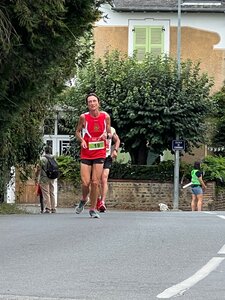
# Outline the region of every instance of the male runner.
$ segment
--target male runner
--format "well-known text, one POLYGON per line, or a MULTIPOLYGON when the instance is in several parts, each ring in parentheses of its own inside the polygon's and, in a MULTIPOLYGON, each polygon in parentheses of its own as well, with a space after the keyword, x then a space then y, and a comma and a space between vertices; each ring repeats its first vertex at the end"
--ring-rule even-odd
POLYGON ((82 185, 82 198, 79 204, 75 210, 78 215, 84 210, 84 207, 88 199, 89 191, 90 193, 90 208, 89 213, 91 217, 95 218, 99 218, 98 214, 95 210, 97 199, 99 193, 98 189, 100 184, 104 161, 106 156, 106 140, 107 134, 111 134, 110 120, 110 116, 106 112, 100 111, 100 101, 97 95, 93 93, 87 94, 86 101, 89 112, 80 115, 80 116, 76 130, 76 135, 77 139, 81 142, 81 150, 80 154, 81 160, 81 164, 80 168, 82 185))

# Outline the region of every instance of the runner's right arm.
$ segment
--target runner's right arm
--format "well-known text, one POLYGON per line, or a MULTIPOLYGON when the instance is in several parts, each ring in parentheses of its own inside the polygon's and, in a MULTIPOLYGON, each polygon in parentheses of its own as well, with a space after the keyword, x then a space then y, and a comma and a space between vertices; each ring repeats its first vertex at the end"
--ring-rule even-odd
POLYGON ((86 148, 87 148, 87 145, 85 140, 83 139, 82 134, 82 130, 85 126, 85 118, 83 114, 80 117, 76 128, 75 135, 77 139, 77 140, 81 142, 81 147, 86 148))

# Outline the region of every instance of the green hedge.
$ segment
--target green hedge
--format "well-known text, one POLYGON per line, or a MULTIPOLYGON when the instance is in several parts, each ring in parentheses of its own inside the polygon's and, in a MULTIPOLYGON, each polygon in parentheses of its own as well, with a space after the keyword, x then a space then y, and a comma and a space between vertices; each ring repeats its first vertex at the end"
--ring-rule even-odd
POLYGON ((169 161, 162 163, 158 165, 145 166, 139 165, 132 165, 130 164, 131 163, 123 164, 116 162, 113 163, 110 173, 109 178, 114 179, 123 179, 142 180, 146 180, 167 181, 172 181, 173 179, 173 172, 174 168, 173 163, 174 162, 169 161))
POLYGON ((211 180, 216 181, 217 185, 225 186, 225 157, 219 156, 207 156, 204 160, 202 164, 202 167, 205 173, 204 175, 204 179, 207 180, 211 180))
POLYGON ((65 155, 57 157, 57 162, 59 167, 60 175, 59 179, 64 180, 71 182, 76 186, 79 184, 80 184, 80 163, 72 157, 68 155, 69 156, 63 156, 65 155))
MULTIPOLYGON (((174 161, 166 161, 162 162, 157 165, 142 166, 138 165, 132 165, 129 163, 124 164, 119 162, 115 161, 112 166, 109 177, 111 179, 146 180, 151 180, 164 182, 169 181, 173 181, 174 173, 174 161)), ((225 181, 225 157, 217 157, 209 156, 204 159, 202 165, 202 169, 204 172, 204 180, 215 180, 218 184, 223 185, 225 181)), ((57 159, 59 165, 60 173, 60 178, 74 183, 74 185, 80 184, 80 162, 70 156, 59 156, 57 159)), ((191 171, 194 165, 182 162, 180 164, 180 175, 179 173, 180 180, 191 181, 191 171)))

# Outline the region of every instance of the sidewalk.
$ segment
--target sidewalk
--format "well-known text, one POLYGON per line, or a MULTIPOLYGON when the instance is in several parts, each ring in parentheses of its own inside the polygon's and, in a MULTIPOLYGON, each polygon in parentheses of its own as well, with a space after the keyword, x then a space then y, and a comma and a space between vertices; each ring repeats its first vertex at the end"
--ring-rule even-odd
MULTIPOLYGON (((18 204, 18 207, 20 207, 30 213, 39 214, 40 212, 40 205, 24 204, 18 204)), ((75 209, 74 207, 68 208, 60 208, 62 207, 58 208, 57 206, 56 211, 57 209, 57 213, 75 213, 75 209)))

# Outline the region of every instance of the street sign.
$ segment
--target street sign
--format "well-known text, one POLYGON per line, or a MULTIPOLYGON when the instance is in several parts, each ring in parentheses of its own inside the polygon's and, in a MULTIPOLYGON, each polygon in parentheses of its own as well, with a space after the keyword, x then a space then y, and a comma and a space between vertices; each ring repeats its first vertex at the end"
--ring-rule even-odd
POLYGON ((175 150, 184 150, 185 148, 185 141, 183 140, 173 140, 172 143, 172 149, 175 150))

